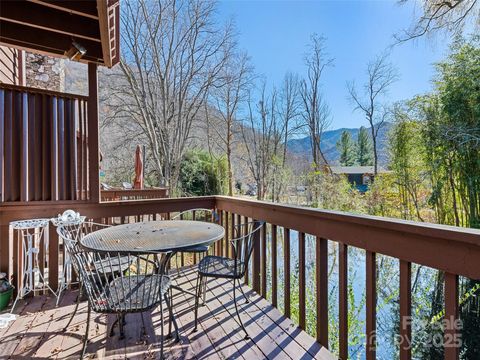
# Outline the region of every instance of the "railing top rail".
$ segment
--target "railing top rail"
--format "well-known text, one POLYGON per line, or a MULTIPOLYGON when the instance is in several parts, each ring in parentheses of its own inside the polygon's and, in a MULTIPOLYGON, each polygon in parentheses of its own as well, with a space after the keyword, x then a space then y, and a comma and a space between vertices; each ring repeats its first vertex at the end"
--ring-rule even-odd
POLYGON ((221 196, 201 197, 128 200, 96 203, 80 202, 39 202, 3 204, 0 208, 0 221, 3 226, 14 220, 57 215, 67 209, 72 208, 91 218, 117 217, 182 211, 189 208, 208 207, 226 211, 231 213, 245 216, 308 234, 410 262, 427 266, 451 273, 480 280, 480 230, 414 222, 306 208, 297 206, 283 205, 261 201, 221 196))
POLYGON ((128 194, 139 194, 144 193, 146 194, 156 192, 161 192, 170 189, 167 187, 162 187, 160 188, 139 189, 117 189, 101 190, 102 193, 109 194, 117 193, 128 194))
POLYGON ((130 200, 112 201, 96 203, 85 201, 49 201, 21 202, 3 203, 0 207, 0 222, 9 221, 12 219, 23 219, 41 216, 54 216, 68 209, 73 209, 89 217, 112 217, 119 216, 140 215, 150 213, 158 213, 174 211, 180 211, 190 207, 196 207, 201 206, 214 208, 215 204, 215 196, 199 196, 201 197, 181 198, 167 198, 130 200))
POLYGON ((312 208, 302 206, 281 204, 263 201, 225 196, 214 196, 221 208, 226 202, 236 205, 240 210, 243 205, 243 210, 247 212, 247 208, 256 209, 272 210, 272 214, 269 217, 268 221, 273 224, 280 226, 286 226, 282 221, 282 216, 275 219, 275 215, 291 213, 312 217, 319 219, 334 221, 338 222, 356 224, 385 229, 404 233, 430 237, 464 242, 473 245, 480 246, 480 229, 467 228, 445 225, 404 220, 377 216, 357 214, 345 212, 312 208))
POLYGON ((58 91, 47 90, 31 87, 1 83, 0 84, 0 90, 10 90, 29 93, 35 93, 49 95, 57 97, 60 97, 81 100, 88 101, 88 96, 78 94, 58 92, 58 91))
POLYGON ((217 196, 216 205, 218 209, 265 221, 269 223, 362 249, 455 274, 461 275, 474 279, 480 279, 480 230, 413 222, 372 216, 356 215, 332 211, 306 208, 245 199, 217 196))

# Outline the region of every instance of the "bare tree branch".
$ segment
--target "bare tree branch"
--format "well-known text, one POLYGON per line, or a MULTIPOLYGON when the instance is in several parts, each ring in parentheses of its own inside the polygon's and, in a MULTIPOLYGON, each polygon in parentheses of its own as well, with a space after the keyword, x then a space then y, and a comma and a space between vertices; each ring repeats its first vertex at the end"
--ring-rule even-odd
MULTIPOLYGON (((397 44, 441 31, 444 31, 455 34, 459 34, 463 31, 465 27, 471 25, 477 28, 480 24, 480 4, 479 0, 421 0, 422 15, 416 19, 410 27, 394 35, 395 40, 397 44)), ((410 2, 407 0, 402 0, 398 3, 403 4, 410 2)))
POLYGON ((394 82, 398 80, 398 73, 395 67, 389 62, 387 54, 382 54, 367 64, 367 79, 363 87, 363 93, 359 95, 354 81, 347 83, 347 89, 351 100, 354 106, 354 111, 358 110, 363 113, 370 126, 373 146, 374 166, 374 170, 375 176, 378 172, 378 134, 380 130, 384 125, 390 114, 389 109, 382 103, 383 97, 387 94, 389 89, 394 82))

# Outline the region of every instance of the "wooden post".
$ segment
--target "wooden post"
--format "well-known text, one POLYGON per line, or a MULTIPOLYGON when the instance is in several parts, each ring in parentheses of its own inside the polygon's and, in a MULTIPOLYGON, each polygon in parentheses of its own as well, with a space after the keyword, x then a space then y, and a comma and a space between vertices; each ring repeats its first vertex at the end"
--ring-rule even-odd
POLYGON ((376 271, 376 254, 370 251, 366 251, 366 335, 367 339, 366 346, 366 356, 367 360, 372 360, 376 359, 376 301, 377 303, 376 294, 376 280, 377 276, 376 271))
POLYGON ((272 224, 271 228, 272 234, 272 238, 271 246, 272 250, 271 273, 272 298, 271 302, 274 307, 277 307, 278 302, 277 301, 277 245, 277 226, 272 224))
POLYGON ((447 360, 455 360, 459 359, 460 335, 460 331, 458 322, 459 316, 459 308, 458 275, 450 273, 445 273, 445 312, 444 357, 447 360))
POLYGON ((89 172, 89 184, 90 196, 89 198, 91 202, 98 203, 100 200, 99 171, 99 132, 98 109, 98 89, 97 64, 93 63, 88 63, 88 85, 89 89, 88 112, 88 144, 89 154, 88 158, 89 172))
POLYGON ((291 317, 290 289, 290 229, 284 227, 284 236, 283 253, 284 259, 283 257, 284 279, 284 313, 286 317, 291 317))
POLYGON ((261 274, 261 296, 266 299, 267 297, 267 225, 268 224, 264 223, 261 230, 261 270, 260 268, 261 274))
POLYGON ((401 340, 400 349, 400 360, 411 360, 411 289, 411 263, 406 261, 400 260, 400 336, 401 340))
POLYGON ((305 262, 305 233, 299 232, 298 236, 299 266, 299 323, 299 327, 304 330, 306 329, 306 285, 305 262))
POLYGON ((318 237, 316 239, 316 309, 317 313, 316 332, 316 338, 319 343, 328 349, 328 240, 324 238, 318 237))
POLYGON ((338 243, 339 259, 339 358, 342 360, 348 360, 348 254, 347 245, 343 243, 338 243))
MULTIPOLYGON (((252 287, 254 291, 260 294, 261 292, 260 286, 261 278, 261 256, 260 231, 256 231, 254 235, 253 241, 254 241, 252 258, 253 256, 252 273, 252 287)), ((254 222, 254 228, 258 225, 254 222)), ((249 222, 246 218, 245 223, 249 222)), ((247 271, 246 273, 248 273, 248 269, 247 271)))

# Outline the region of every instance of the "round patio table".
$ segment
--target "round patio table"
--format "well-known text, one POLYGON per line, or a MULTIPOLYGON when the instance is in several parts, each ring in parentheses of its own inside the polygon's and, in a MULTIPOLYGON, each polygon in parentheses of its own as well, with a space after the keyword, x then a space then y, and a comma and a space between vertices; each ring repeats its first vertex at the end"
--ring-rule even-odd
POLYGON ((102 253, 111 252, 125 254, 170 253, 182 251, 188 251, 189 248, 208 245, 223 238, 225 234, 225 230, 222 226, 212 223, 199 221, 177 220, 166 220, 162 221, 153 221, 143 222, 114 226, 90 233, 80 240, 80 244, 85 248, 89 250, 102 253))
MULTIPOLYGON (((91 233, 80 239, 80 245, 90 251, 101 253, 112 253, 138 255, 153 254, 162 254, 158 269, 161 274, 165 274, 167 265, 172 257, 178 252, 201 246, 208 246, 224 237, 225 231, 223 227, 217 224, 199 221, 175 220, 166 220, 164 221, 152 221, 127 224, 109 227, 91 233)), ((171 287, 183 292, 196 296, 197 295, 177 285, 171 285, 171 287)), ((173 322, 178 336, 178 327, 172 315, 173 322)), ((170 321, 169 328, 170 334, 172 321, 170 321)))

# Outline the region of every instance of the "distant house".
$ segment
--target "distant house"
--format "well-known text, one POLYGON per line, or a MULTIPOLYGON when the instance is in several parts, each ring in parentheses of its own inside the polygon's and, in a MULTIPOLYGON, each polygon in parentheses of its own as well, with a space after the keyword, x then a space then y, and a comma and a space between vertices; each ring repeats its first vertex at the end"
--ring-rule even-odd
MULTIPOLYGON (((333 174, 338 175, 346 175, 349 182, 354 186, 361 192, 364 192, 368 190, 368 186, 374 181, 374 166, 331 166, 330 169, 333 174)), ((386 169, 379 168, 377 173, 384 173, 388 172, 386 169)))

